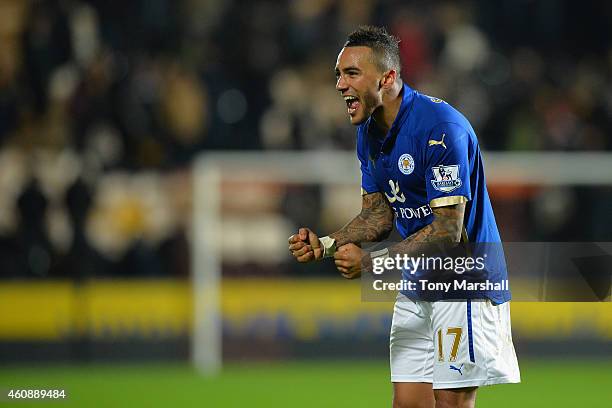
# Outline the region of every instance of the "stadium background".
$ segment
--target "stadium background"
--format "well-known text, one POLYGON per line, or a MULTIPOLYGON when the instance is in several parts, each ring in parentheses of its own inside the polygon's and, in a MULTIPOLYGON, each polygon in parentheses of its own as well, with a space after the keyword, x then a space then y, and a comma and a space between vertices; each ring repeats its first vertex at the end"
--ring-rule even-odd
MULTIPOLYGON (((415 89, 446 99, 469 117, 486 151, 609 151, 612 147, 612 51, 609 25, 612 9, 606 2, 539 1, 500 1, 426 2, 317 0, 273 1, 134 0, 129 2, 0 0, 0 387, 65 387, 76 406, 241 406, 381 406, 389 403, 390 393, 386 363, 390 303, 361 303, 359 285, 339 279, 330 264, 304 267, 291 262, 285 248, 286 237, 300 224, 328 232, 346 221, 359 193, 344 190, 333 206, 318 186, 243 186, 229 195, 234 199, 225 232, 222 291, 224 372, 213 378, 200 377, 189 365, 193 304, 190 280, 194 159, 201 154, 220 151, 352 151, 355 132, 346 121, 345 107, 334 90, 333 63, 347 33, 362 23, 384 24, 402 40, 403 76, 415 89)), ((612 315, 609 303, 514 303, 512 316, 516 345, 523 368, 524 385, 482 391, 482 406, 604 406, 609 397, 612 315), (561 393, 564 388, 575 390, 570 397, 561 393)), ((503 239, 509 241, 612 241, 612 186, 494 186, 490 192, 503 239)))

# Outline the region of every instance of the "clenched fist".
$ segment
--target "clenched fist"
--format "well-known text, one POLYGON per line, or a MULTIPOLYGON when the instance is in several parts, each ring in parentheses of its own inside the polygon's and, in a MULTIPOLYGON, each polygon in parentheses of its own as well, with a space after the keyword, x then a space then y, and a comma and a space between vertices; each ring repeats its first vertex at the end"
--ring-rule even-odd
POLYGON ((356 245, 351 243, 340 246, 334 254, 334 261, 337 268, 344 278, 349 279, 355 279, 362 275, 362 261, 367 270, 367 264, 369 264, 370 258, 366 252, 356 245))
POLYGON ((308 228, 303 227, 299 229, 298 234, 291 235, 288 240, 289 244, 289 249, 292 254, 297 260, 299 262, 303 263, 315 260, 319 260, 323 258, 323 249, 317 235, 308 228))

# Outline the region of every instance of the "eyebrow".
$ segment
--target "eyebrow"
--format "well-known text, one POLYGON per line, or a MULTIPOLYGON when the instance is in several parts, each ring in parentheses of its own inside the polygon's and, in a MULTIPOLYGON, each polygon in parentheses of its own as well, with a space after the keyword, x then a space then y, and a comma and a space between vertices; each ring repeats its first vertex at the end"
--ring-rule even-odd
MULTIPOLYGON (((352 70, 357 71, 361 71, 358 67, 354 66, 349 66, 344 68, 343 67, 342 71, 345 72, 352 70)), ((335 72, 337 73, 341 72, 340 71, 338 67, 335 67, 335 72)))

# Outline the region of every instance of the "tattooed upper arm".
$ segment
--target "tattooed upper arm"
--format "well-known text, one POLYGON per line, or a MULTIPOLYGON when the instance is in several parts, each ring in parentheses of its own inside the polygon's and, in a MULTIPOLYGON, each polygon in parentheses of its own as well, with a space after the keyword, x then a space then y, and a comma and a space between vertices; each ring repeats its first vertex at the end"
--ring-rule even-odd
POLYGON ((362 208, 361 213, 385 215, 391 218, 391 222, 393 218, 393 212, 390 207, 389 204, 383 194, 379 192, 374 192, 376 193, 371 193, 362 195, 362 208))
POLYGON ((462 233, 465 208, 465 203, 461 203, 453 205, 441 207, 434 207, 432 210, 435 218, 431 225, 432 229, 429 234, 431 235, 440 237, 445 235, 451 242, 460 242, 462 233))
POLYGON ((361 216, 367 219, 372 223, 379 223, 382 231, 386 232, 386 235, 382 239, 386 238, 393 229, 394 213, 384 195, 378 191, 374 193, 366 194, 362 196, 362 209, 360 215, 361 216))
POLYGON ((453 246, 460 243, 463 227, 465 203, 461 203, 453 205, 441 207, 434 207, 432 210, 435 218, 433 222, 408 237, 404 240, 389 248, 389 252, 390 256, 395 256, 396 254, 413 256, 417 254, 421 255, 425 253, 436 252, 439 248, 440 243, 453 246))
POLYGON ((355 243, 380 241, 389 235, 393 228, 393 224, 394 214, 382 193, 376 192, 374 193, 366 194, 362 196, 362 208, 360 214, 351 221, 340 230, 330 235, 336 240, 336 245, 340 246, 350 242, 355 243))

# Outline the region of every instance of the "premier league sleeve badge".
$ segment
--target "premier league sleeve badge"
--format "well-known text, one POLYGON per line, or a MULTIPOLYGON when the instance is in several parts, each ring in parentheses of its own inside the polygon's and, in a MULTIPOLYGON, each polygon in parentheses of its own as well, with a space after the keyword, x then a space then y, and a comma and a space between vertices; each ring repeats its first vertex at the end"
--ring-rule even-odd
POLYGON ((440 166, 432 167, 433 178, 431 181, 433 187, 437 190, 442 192, 447 193, 451 192, 458 188, 462 185, 462 181, 459 175, 459 165, 450 165, 448 166, 440 166))

